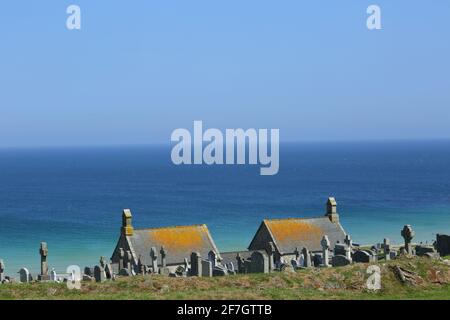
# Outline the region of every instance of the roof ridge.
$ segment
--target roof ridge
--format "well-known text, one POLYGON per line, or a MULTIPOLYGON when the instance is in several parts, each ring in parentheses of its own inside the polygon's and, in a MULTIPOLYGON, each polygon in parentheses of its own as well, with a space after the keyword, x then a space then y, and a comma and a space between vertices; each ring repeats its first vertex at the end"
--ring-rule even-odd
POLYGON ((136 228, 133 230, 137 231, 154 230, 168 229, 179 228, 187 228, 200 227, 204 227, 208 229, 208 228, 206 224, 196 224, 192 225, 188 225, 180 226, 182 225, 176 226, 166 226, 162 227, 146 228, 136 228))
POLYGON ((279 218, 267 219, 263 219, 264 222, 269 221, 276 221, 293 220, 304 220, 321 219, 328 219, 328 217, 324 216, 317 216, 313 217, 297 218, 292 217, 290 218, 279 218))

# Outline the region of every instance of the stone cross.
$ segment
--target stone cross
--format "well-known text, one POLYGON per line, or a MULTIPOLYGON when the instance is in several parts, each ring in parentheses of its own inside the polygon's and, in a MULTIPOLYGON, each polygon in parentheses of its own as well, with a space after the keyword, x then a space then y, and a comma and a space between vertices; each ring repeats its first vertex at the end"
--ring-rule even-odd
POLYGON ((385 261, 386 260, 390 260, 390 254, 391 250, 390 241, 388 238, 385 238, 383 242, 384 246, 385 261))
POLYGON ((101 256, 99 262, 100 262, 100 266, 104 268, 106 263, 106 260, 104 256, 101 256))
POLYGON ((166 266, 166 258, 167 252, 163 246, 162 246, 160 250, 161 258, 161 264, 162 268, 165 268, 166 266))
POLYGON ((329 253, 330 243, 329 239, 327 235, 324 235, 321 241, 321 243, 323 254, 322 258, 324 267, 330 267, 329 260, 329 253))
POLYGON ((126 253, 126 268, 129 270, 130 274, 132 270, 131 266, 132 268, 132 255, 130 250, 127 250, 126 253))
POLYGON ((345 237, 344 242, 348 247, 350 247, 351 250, 352 248, 353 243, 351 238, 350 235, 347 234, 345 237))
POLYGON ((267 245, 266 251, 268 255, 269 261, 269 272, 271 272, 275 269, 274 262, 274 254, 276 250, 274 245, 273 242, 269 242, 267 245))
POLYGON ((0 259, 0 283, 5 280, 4 271, 5 271, 5 267, 4 263, 2 259, 0 259))
POLYGON ((125 252, 123 248, 119 248, 119 270, 122 270, 124 267, 124 262, 125 252))
POLYGON ((158 260, 157 251, 155 247, 152 247, 150 251, 151 264, 153 271, 153 273, 158 273, 158 260))
POLYGON ((310 253, 308 249, 305 246, 302 250, 302 254, 304 257, 304 267, 307 268, 311 267, 312 266, 310 253))
POLYGON ((411 242, 415 235, 415 233, 412 228, 411 225, 405 225, 402 230, 401 232, 401 236, 404 238, 405 244, 405 250, 408 255, 410 255, 413 253, 412 250, 411 242))
POLYGON ((201 277, 202 275, 202 259, 200 253, 196 252, 192 252, 191 255, 191 276, 196 276, 201 277))
POLYGON ((41 276, 48 276, 48 261, 47 263, 48 250, 47 243, 45 242, 41 242, 39 251, 41 258, 41 276))

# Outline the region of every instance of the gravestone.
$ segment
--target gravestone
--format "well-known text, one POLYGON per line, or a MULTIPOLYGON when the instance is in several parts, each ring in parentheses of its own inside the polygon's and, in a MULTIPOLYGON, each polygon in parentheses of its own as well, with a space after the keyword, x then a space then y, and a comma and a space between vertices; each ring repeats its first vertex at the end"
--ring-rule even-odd
POLYGON ((397 251, 393 250, 391 250, 390 253, 390 259, 395 259, 397 257, 398 253, 397 251))
POLYGON ((435 248, 432 246, 422 245, 418 245, 415 247, 416 255, 419 256, 424 256, 428 253, 430 253, 434 255, 436 252, 435 248))
POLYGON ((228 275, 227 268, 221 265, 215 265, 217 266, 213 268, 213 276, 224 276, 228 275))
POLYGON ((189 263, 187 258, 184 258, 184 263, 183 261, 184 268, 186 272, 187 273, 189 269, 189 263))
POLYGON ((346 245, 351 249, 353 245, 353 243, 351 239, 350 235, 347 234, 345 237, 344 241, 345 245, 346 245))
POLYGON ((94 271, 94 269, 90 267, 85 267, 84 270, 84 274, 88 276, 93 277, 94 271))
POLYGON ((295 269, 297 269, 299 267, 298 264, 297 260, 293 259, 292 258, 291 263, 292 267, 295 269))
POLYGON ((253 273, 269 273, 269 263, 267 254, 263 251, 254 251, 251 255, 251 261, 250 272, 253 273))
POLYGON ((187 273, 187 268, 186 270, 184 266, 178 266, 175 271, 176 276, 181 277, 185 277, 187 273))
POLYGON ((106 263, 106 260, 104 256, 101 256, 99 262, 101 267, 104 268, 106 263))
POLYGON ((208 254, 208 259, 212 264, 212 266, 213 268, 217 266, 218 262, 217 264, 217 255, 215 251, 210 251, 208 254))
POLYGON ((139 255, 138 260, 138 273, 144 275, 146 274, 146 270, 145 265, 142 261, 142 255, 139 255))
POLYGON ((126 267, 129 271, 131 275, 133 271, 132 268, 132 254, 130 250, 127 250, 126 253, 126 267))
POLYGON ((312 264, 314 267, 318 267, 323 266, 323 259, 322 254, 318 253, 312 255, 312 264))
POLYGON ((334 255, 346 255, 346 251, 347 245, 345 244, 340 243, 336 243, 334 249, 334 255))
POLYGON ((267 255, 268 255, 269 263, 269 272, 271 272, 275 269, 274 260, 274 255, 276 251, 275 247, 273 243, 274 242, 268 242, 266 249, 267 255))
POLYGON ((111 280, 113 278, 114 274, 112 267, 113 266, 109 263, 108 262, 105 266, 104 271, 105 269, 105 275, 107 279, 111 280))
POLYGON ((321 241, 322 251, 322 262, 324 267, 330 267, 329 260, 329 253, 330 243, 329 239, 327 235, 324 235, 321 241))
POLYGON ((202 275, 202 259, 200 253, 196 252, 192 252, 191 255, 190 260, 191 258, 191 271, 190 275, 192 276, 196 276, 201 277, 202 275))
POLYGON ((5 273, 4 275, 5 269, 5 265, 2 259, 0 259, 0 283, 2 283, 5 279, 5 273))
POLYGON ((166 258, 167 252, 163 245, 160 250, 161 258, 161 264, 162 268, 166 268, 166 258))
POLYGON ((350 265, 352 261, 348 259, 345 255, 334 255, 332 259, 332 266, 334 267, 338 267, 343 266, 350 265))
POLYGON ((94 277, 96 282, 102 282, 106 281, 106 276, 105 271, 103 267, 97 265, 97 266, 94 267, 94 277))
POLYGON ((208 260, 201 260, 201 268, 202 272, 201 276, 204 277, 212 277, 213 275, 213 266, 212 261, 208 260))
POLYGON ((119 270, 123 269, 125 266, 124 262, 125 256, 125 252, 123 248, 119 248, 119 270))
POLYGON ((412 247, 411 242, 415 235, 415 233, 412 228, 411 225, 405 225, 402 230, 401 233, 401 235, 404 239, 405 245, 404 247, 407 255, 413 255, 413 251, 412 247))
POLYGON ((450 237, 449 235, 441 234, 437 234, 436 237, 436 248, 438 252, 441 256, 445 256, 450 255, 450 237))
POLYGON ((150 251, 151 264, 153 272, 154 273, 158 273, 158 260, 157 251, 155 247, 152 247, 150 251))
POLYGON ((29 283, 31 280, 31 276, 27 268, 21 268, 18 273, 19 273, 19 281, 22 283, 29 283))
POLYGON ((241 257, 239 253, 236 256, 237 268, 237 272, 240 273, 245 273, 245 260, 241 257))
POLYGON ((387 238, 386 237, 383 241, 383 247, 385 258, 386 261, 390 260, 391 256, 390 258, 391 247, 390 240, 387 238))
POLYGON ((119 276, 123 276, 127 277, 132 275, 131 274, 128 269, 124 268, 122 268, 119 272, 119 276))
POLYGON ((39 276, 38 274, 38 280, 42 281, 46 281, 50 280, 50 278, 48 272, 48 261, 47 263, 48 250, 47 243, 45 242, 41 242, 39 251, 41 259, 41 272, 39 276))
POLYGON ((367 251, 361 250, 357 250, 353 255, 353 261, 357 263, 367 263, 371 262, 371 256, 367 251))
POLYGON ((350 262, 352 261, 351 248, 348 246, 346 246, 345 249, 345 256, 350 262))
POLYGON ((56 272, 54 268, 53 267, 50 273, 50 281, 57 282, 58 280, 56 272))
POLYGON ((229 272, 231 273, 235 273, 236 270, 235 269, 233 262, 230 262, 226 264, 226 266, 229 272))
POLYGON ((302 250, 302 254, 304 259, 304 262, 303 267, 308 268, 310 268, 312 266, 310 253, 308 249, 305 246, 302 250))

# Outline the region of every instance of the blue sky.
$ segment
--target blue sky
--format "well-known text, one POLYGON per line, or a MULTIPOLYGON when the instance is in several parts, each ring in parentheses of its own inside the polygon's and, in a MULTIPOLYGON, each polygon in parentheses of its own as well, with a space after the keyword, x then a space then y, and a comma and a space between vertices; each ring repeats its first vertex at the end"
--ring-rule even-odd
POLYGON ((450 2, 446 0, 422 1, 297 1, 283 0, 209 1, 205 0, 179 1, 28 1, 16 0, 1 3, 0 17, 0 147, 23 146, 169 143, 172 130, 182 127, 191 128, 194 120, 203 120, 205 127, 230 128, 279 128, 282 141, 324 140, 450 138, 450 2), (80 5, 82 12, 82 28, 79 32, 66 30, 66 8, 71 4, 80 5), (366 28, 366 7, 377 3, 382 9, 382 30, 370 31, 366 28))

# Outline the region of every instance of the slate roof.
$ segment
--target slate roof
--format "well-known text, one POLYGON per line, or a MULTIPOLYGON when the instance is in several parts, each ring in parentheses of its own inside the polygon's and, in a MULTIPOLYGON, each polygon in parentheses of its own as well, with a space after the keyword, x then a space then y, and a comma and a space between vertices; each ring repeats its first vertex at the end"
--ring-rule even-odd
POLYGON ((182 264, 185 257, 189 260, 192 252, 198 252, 207 260, 209 251, 214 251, 220 256, 219 252, 212 238, 206 225, 183 226, 143 229, 134 229, 133 236, 126 236, 136 261, 141 256, 144 264, 151 265, 150 252, 151 248, 156 247, 158 254, 158 264, 160 265, 161 258, 159 252, 162 246, 166 249, 166 261, 168 265, 178 264, 182 264))
POLYGON ((300 252, 304 246, 311 251, 321 251, 322 249, 320 242, 323 236, 326 235, 329 237, 331 250, 337 242, 344 243, 346 233, 340 224, 331 222, 327 216, 323 217, 311 218, 272 219, 263 221, 249 247, 250 250, 257 250, 263 248, 258 248, 257 239, 271 239, 279 253, 284 254, 289 254, 294 253, 296 247, 300 252))

